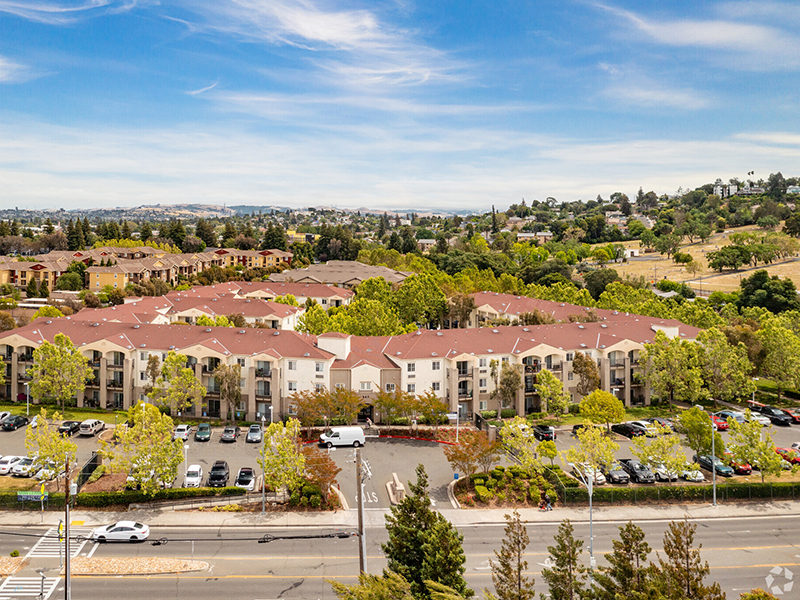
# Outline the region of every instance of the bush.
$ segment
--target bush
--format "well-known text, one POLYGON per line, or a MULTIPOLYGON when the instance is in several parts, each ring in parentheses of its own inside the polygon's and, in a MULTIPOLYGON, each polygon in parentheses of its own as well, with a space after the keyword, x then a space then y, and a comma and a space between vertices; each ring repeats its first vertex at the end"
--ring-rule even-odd
POLYGON ((473 485, 477 485, 482 483, 489 479, 489 475, 486 473, 475 473, 470 476, 470 481, 473 485))
POLYGON ((301 491, 297 489, 296 489, 291 492, 289 502, 290 506, 296 506, 300 503, 301 495, 301 491))
POLYGON ((484 503, 488 503, 493 496, 491 492, 484 486, 478 485, 475 489, 476 494, 476 498, 479 502, 484 503))
POLYGON ((307 507, 309 504, 309 498, 305 496, 302 496, 300 500, 300 505, 304 507, 307 507))
MULTIPOLYGON (((497 480, 493 478, 492 478, 485 480, 485 485, 482 487, 485 487, 490 490, 495 489, 497 486, 497 480)), ((476 488, 478 487, 477 485, 476 488)))
POLYGON ((491 471, 491 478, 498 481, 502 481, 503 480, 505 475, 503 470, 499 469, 500 468, 496 468, 491 471))
POLYGON ((315 495, 322 495, 321 489, 318 485, 314 484, 307 484, 302 487, 302 495, 310 498, 315 495))
POLYGON ((87 484, 96 482, 98 480, 106 473, 107 469, 104 465, 100 465, 94 471, 86 482, 87 484))
POLYGON ((396 418, 392 419, 390 425, 397 426, 406 426, 410 425, 410 418, 406 417, 399 417, 401 418, 396 418))
POLYGON ((229 487, 227 488, 179 488, 159 490, 155 495, 149 496, 140 491, 123 491, 88 493, 80 493, 75 498, 75 506, 94 507, 95 508, 136 503, 145 503, 153 501, 170 500, 177 500, 187 498, 209 497, 231 495, 243 495, 245 491, 239 488, 229 487))
POLYGON ((10 557, 14 557, 15 558, 20 556, 20 552, 16 549, 10 552, 10 557))
POLYGON ((502 419, 506 419, 515 417, 517 415, 517 411, 515 409, 511 408, 505 408, 507 409, 502 409, 500 412, 500 416, 502 419))
POLYGON ((580 414, 580 404, 578 403, 571 403, 568 408, 568 412, 572 415, 576 415, 580 414))
POLYGON ((322 503, 322 497, 319 495, 315 494, 310 497, 309 503, 311 507, 316 509, 320 508, 320 507, 322 503))
POLYGON ((495 410, 488 410, 484 411, 481 411, 481 416, 485 419, 493 419, 497 417, 497 411, 495 410))

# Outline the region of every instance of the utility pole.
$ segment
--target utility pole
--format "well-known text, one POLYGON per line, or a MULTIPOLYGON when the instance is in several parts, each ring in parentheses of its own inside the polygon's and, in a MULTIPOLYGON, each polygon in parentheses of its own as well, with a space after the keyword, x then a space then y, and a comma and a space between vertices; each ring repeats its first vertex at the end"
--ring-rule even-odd
POLYGON ((358 520, 359 542, 359 565, 360 573, 365 574, 367 570, 366 565, 366 549, 364 523, 364 493, 362 477, 361 448, 356 448, 355 453, 356 475, 356 479, 358 494, 358 520))
POLYGON ((69 456, 67 453, 65 465, 65 523, 64 527, 65 539, 65 551, 64 555, 65 575, 65 600, 71 600, 70 556, 70 550, 69 546, 70 540, 70 518, 69 514, 70 498, 70 469, 69 456))

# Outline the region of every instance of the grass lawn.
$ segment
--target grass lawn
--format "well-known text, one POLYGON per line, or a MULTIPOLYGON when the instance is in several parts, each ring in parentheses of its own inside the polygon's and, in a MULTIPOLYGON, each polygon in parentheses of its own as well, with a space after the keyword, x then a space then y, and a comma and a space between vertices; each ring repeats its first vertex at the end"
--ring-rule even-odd
MULTIPOLYGON (((624 421, 641 420, 646 418, 663 417, 673 417, 681 411, 676 408, 671 408, 664 406, 650 406, 648 407, 633 407, 626 410, 624 421)), ((558 419, 551 417, 536 421, 552 425, 571 426, 577 424, 583 423, 584 419, 581 415, 574 415, 570 414, 558 419)))
POLYGON ((17 491, 26 491, 31 490, 38 486, 38 482, 34 479, 28 478, 20 478, 9 476, 0 476, 0 492, 17 491))
MULTIPOLYGON (((99 419, 108 424, 113 424, 116 422, 123 422, 127 420, 127 411, 118 411, 110 412, 103 410, 90 409, 71 407, 67 407, 63 414, 65 420, 73 420, 82 421, 89 418, 94 418, 99 419)), ((0 405, 0 411, 9 411, 14 415, 26 416, 26 403, 15 403, 7 402, 0 405)), ((38 414, 42 405, 30 404, 30 418, 38 414)), ((44 405, 50 415, 56 411, 61 412, 61 408, 54 405, 44 405)))

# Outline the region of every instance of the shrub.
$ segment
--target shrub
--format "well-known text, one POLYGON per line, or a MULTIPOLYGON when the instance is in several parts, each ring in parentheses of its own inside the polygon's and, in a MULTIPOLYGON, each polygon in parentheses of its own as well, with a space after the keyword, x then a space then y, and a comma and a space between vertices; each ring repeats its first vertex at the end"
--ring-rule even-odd
POLYGON ((568 408, 568 412, 572 415, 576 415, 580 413, 580 404, 578 403, 571 403, 568 408))
POLYGON ((291 492, 289 502, 290 506, 297 506, 300 502, 301 495, 301 491, 297 489, 296 489, 291 492))
POLYGON ((93 483, 100 479, 106 472, 107 470, 104 465, 100 465, 94 471, 86 482, 87 483, 93 483))
POLYGON ((517 411, 515 409, 511 408, 507 408, 505 409, 501 409, 500 413, 500 417, 503 419, 513 418, 517 415, 517 411))
POLYGON ((14 557, 15 558, 20 556, 20 552, 16 549, 10 552, 10 557, 14 557))
POLYGON ((492 497, 492 493, 484 486, 479 485, 475 487, 476 499, 482 503, 488 503, 492 497))
POLYGON ((75 498, 75 505, 86 507, 103 507, 136 503, 144 503, 152 501, 171 500, 177 500, 187 498, 208 497, 230 495, 242 495, 246 491, 233 487, 226 488, 179 488, 159 490, 151 497, 140 491, 123 491, 88 493, 80 493, 75 498))
POLYGON ((495 410, 488 410, 484 411, 481 411, 481 416, 485 419, 493 419, 497 417, 497 411, 495 410))
POLYGON ((309 498, 305 496, 302 496, 300 500, 300 505, 304 507, 307 507, 309 504, 309 498))
POLYGON ((491 471, 491 478, 496 480, 501 481, 504 479, 504 472, 498 468, 496 468, 491 471))
MULTIPOLYGON (((484 487, 488 489, 494 489, 497 485, 497 480, 493 478, 491 478, 487 480, 486 479, 484 487)), ((477 485, 476 488, 478 487, 477 485)))
POLYGON ((318 485, 314 484, 305 484, 302 489, 302 495, 310 498, 315 495, 322 495, 321 489, 318 485))
POLYGON ((309 503, 311 507, 316 509, 320 508, 322 502, 322 498, 319 494, 315 494, 310 497, 309 503))
POLYGON ((470 482, 475 485, 481 484, 482 483, 489 479, 489 475, 486 473, 475 473, 470 476, 470 482))

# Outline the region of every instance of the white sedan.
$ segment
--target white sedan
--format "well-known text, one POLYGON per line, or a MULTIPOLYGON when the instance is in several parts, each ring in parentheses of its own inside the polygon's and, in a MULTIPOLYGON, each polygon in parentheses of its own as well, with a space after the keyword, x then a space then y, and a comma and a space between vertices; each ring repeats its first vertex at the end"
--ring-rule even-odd
POLYGON ((135 542, 147 540, 151 532, 149 526, 147 525, 132 521, 120 521, 107 526, 99 527, 93 530, 89 537, 90 540, 99 542, 116 541, 135 542))
POLYGON ((0 475, 6 475, 10 474, 12 470, 16 463, 22 460, 23 456, 7 455, 0 459, 0 475))
POLYGON ((187 471, 185 476, 184 487, 188 488, 195 487, 200 487, 202 483, 203 475, 203 471, 201 466, 196 464, 188 467, 187 471))

